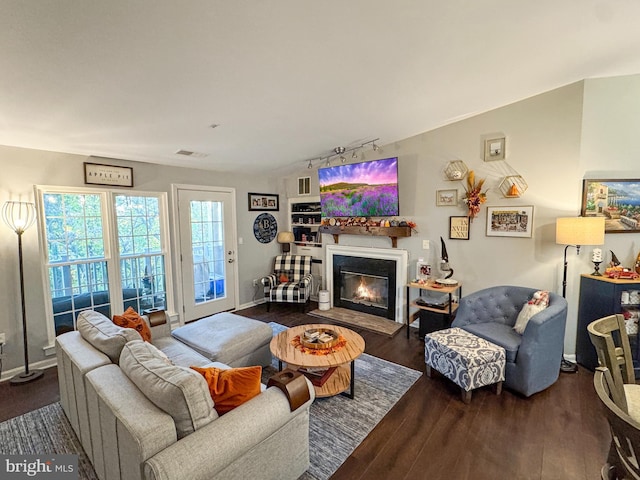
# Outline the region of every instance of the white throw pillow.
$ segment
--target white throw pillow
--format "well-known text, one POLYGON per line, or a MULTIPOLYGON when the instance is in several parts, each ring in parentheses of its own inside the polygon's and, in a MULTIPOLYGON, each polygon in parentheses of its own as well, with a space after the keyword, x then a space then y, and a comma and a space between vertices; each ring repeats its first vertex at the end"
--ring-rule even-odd
POLYGON ((545 309, 547 305, 538 305, 534 304, 526 303, 523 307, 518 316, 515 324, 513 328, 518 334, 523 334, 526 327, 531 317, 545 309))

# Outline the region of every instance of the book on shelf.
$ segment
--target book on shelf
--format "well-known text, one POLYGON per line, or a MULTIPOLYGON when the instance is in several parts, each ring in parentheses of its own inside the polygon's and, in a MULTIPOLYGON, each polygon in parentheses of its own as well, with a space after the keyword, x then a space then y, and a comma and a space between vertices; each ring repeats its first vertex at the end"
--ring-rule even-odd
POLYGON ((338 367, 322 368, 308 368, 302 367, 298 369, 302 373, 309 379, 314 386, 321 387, 323 386, 336 369, 338 367))

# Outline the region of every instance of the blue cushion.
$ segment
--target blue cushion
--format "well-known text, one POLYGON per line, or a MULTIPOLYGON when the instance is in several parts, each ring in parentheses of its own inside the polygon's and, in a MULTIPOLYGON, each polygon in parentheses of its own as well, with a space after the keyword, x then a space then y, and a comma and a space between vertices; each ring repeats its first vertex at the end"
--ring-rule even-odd
POLYGON ((511 326, 500 323, 492 322, 487 323, 469 324, 462 327, 465 330, 504 348, 506 352, 506 361, 510 363, 515 363, 518 350, 522 341, 522 336, 516 333, 511 326))

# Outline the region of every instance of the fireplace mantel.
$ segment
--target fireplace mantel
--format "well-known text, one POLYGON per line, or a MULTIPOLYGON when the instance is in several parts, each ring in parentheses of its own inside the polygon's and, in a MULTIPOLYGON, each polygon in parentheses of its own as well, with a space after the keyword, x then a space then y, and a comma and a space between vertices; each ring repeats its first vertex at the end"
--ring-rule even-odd
POLYGON ((389 227, 367 226, 325 226, 319 227, 319 233, 329 234, 333 235, 335 244, 339 243, 339 235, 345 234, 352 235, 386 236, 387 236, 391 239, 393 248, 397 248, 397 239, 400 237, 411 237, 411 227, 389 227))

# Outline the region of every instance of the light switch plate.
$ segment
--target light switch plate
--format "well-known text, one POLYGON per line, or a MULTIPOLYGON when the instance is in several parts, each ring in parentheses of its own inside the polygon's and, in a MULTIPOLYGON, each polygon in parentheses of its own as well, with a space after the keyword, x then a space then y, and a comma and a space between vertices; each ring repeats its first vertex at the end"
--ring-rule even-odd
POLYGON ((423 240, 422 247, 425 251, 426 250, 430 249, 430 241, 428 240, 423 240))

